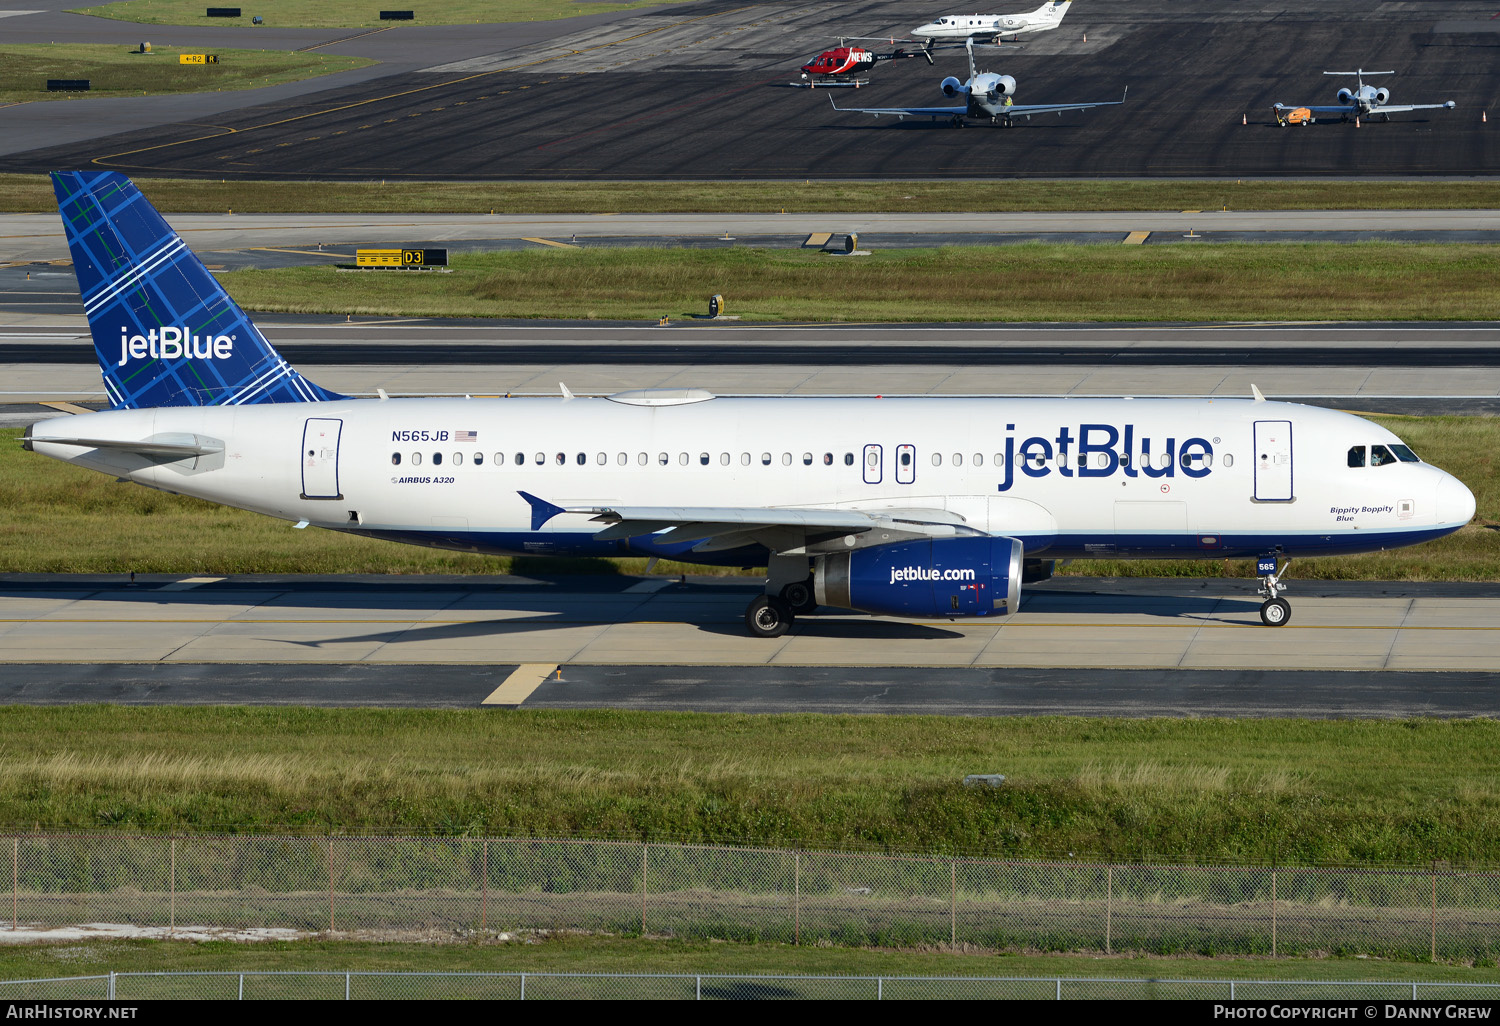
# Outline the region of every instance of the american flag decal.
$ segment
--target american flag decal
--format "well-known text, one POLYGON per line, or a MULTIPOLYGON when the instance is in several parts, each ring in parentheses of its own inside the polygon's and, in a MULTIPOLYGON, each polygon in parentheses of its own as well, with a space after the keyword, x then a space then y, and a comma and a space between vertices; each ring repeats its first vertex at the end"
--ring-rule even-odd
POLYGON ((477 431, 467 430, 469 431, 455 431, 455 441, 460 442, 477 442, 478 438, 477 431))

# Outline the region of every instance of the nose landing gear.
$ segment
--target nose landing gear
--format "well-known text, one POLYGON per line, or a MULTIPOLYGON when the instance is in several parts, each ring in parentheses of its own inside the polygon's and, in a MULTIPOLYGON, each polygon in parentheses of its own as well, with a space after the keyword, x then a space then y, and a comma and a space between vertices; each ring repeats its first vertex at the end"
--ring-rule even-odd
POLYGON ((1289 558, 1279 565, 1277 555, 1259 557, 1257 567, 1260 574, 1260 584, 1256 593, 1266 598, 1260 608, 1260 615, 1264 625, 1276 627, 1283 626, 1289 622, 1291 614, 1290 603, 1279 595, 1288 587, 1280 581, 1292 561, 1289 558))

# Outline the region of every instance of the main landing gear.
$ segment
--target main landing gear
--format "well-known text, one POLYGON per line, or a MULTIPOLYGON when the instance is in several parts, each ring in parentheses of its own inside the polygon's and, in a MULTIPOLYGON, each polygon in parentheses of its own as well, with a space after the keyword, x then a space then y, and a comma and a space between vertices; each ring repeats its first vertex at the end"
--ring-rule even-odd
POLYGON ((1266 599, 1260 607, 1260 615, 1264 625, 1276 627, 1283 626, 1289 622, 1291 614, 1290 603, 1279 596, 1288 586, 1280 582, 1281 578, 1286 572, 1292 560, 1288 559, 1278 565, 1275 555, 1268 557, 1262 557, 1258 562, 1258 567, 1262 572, 1257 593, 1266 599), (1270 568, 1266 570, 1268 563, 1270 568))
POLYGON ((773 638, 785 635, 790 628, 796 616, 810 614, 817 607, 809 561, 804 557, 772 556, 768 570, 767 593, 756 598, 747 607, 745 621, 750 633, 755 637, 773 638))

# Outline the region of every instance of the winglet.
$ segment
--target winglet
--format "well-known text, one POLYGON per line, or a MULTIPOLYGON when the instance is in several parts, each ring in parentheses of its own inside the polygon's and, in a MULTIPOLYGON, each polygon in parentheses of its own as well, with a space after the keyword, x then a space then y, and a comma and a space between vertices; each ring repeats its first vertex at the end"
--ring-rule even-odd
POLYGON ((549 520, 565 511, 564 507, 557 506, 525 491, 518 491, 519 495, 530 505, 532 512, 531 530, 536 531, 541 529, 549 520))
POLYGON ((1259 402, 1265 402, 1266 400, 1264 396, 1259 389, 1254 383, 1251 383, 1251 389, 1254 401, 1259 402))
POLYGON ((575 398, 575 396, 563 382, 559 382, 559 386, 563 400, 566 401, 571 400, 575 398))

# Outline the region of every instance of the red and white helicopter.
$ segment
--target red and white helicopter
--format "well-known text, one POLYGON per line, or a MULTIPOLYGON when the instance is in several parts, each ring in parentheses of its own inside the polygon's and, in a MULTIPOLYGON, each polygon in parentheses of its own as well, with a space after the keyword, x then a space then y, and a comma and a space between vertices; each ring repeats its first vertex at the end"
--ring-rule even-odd
POLYGON ((860 74, 868 72, 881 62, 925 55, 930 65, 933 61, 930 51, 923 49, 906 50, 899 48, 882 54, 860 46, 845 45, 842 39, 840 45, 822 52, 802 66, 802 82, 797 84, 809 87, 825 86, 860 86, 868 80, 859 78, 860 74))

